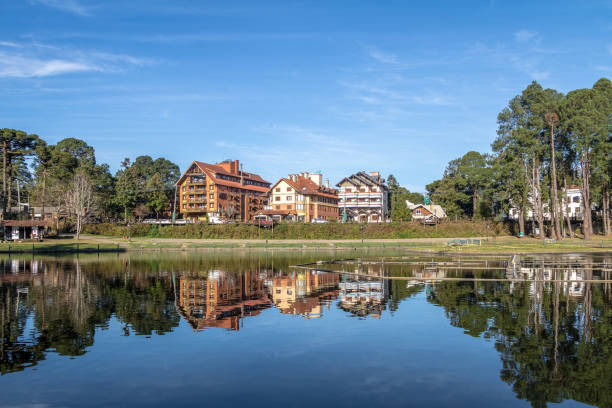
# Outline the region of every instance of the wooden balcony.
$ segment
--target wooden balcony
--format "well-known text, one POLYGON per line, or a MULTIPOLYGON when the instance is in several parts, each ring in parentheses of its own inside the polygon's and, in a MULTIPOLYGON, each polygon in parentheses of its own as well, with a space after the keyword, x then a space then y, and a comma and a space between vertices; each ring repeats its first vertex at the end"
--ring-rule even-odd
POLYGON ((207 208, 205 207, 196 207, 194 208, 186 208, 181 210, 181 212, 186 213, 205 213, 207 212, 207 208))
POLYGON ((185 204, 189 204, 194 203, 192 204, 203 203, 207 203, 207 199, 205 198, 194 198, 192 199, 183 199, 183 203, 185 204))

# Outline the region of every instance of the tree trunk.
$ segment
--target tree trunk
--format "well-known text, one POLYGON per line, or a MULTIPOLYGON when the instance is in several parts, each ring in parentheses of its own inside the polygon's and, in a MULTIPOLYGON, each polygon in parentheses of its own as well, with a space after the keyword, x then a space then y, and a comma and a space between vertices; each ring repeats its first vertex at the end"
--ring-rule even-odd
POLYGON ((11 211, 12 191, 12 176, 13 175, 9 174, 8 180, 7 195, 8 193, 7 200, 7 207, 10 214, 11 211))
POLYGON ((602 192, 603 222, 604 235, 608 236, 612 234, 611 228, 610 217, 610 193, 609 188, 610 184, 607 180, 603 187, 602 192))
POLYGON ((525 233, 525 223, 524 214, 525 208, 524 204, 521 204, 519 210, 518 218, 519 224, 519 237, 524 237, 525 233))
POLYGON ((591 205, 590 194, 590 174, 588 160, 588 156, 585 152, 581 159, 582 185, 582 191, 584 208, 583 223, 583 231, 585 240, 590 240, 593 232, 592 227, 591 205))
MULTIPOLYGON (((569 203, 566 202, 566 203, 565 207, 563 210, 564 214, 565 212, 565 217, 570 238, 574 238, 574 232, 573 232, 570 218, 569 213, 569 203)), ((567 184, 567 179, 568 178, 564 177, 564 191, 565 189, 564 197, 565 201, 567 201, 567 193, 568 189, 567 184)))
POLYGON ((3 193, 2 196, 2 210, 1 217, 3 220, 6 213, 6 206, 7 178, 7 173, 6 175, 7 167, 7 144, 6 140, 4 140, 3 145, 3 184, 2 188, 3 193))
POLYGON ((45 208, 46 188, 46 169, 43 169, 43 173, 42 192, 42 213, 41 213, 43 221, 45 218, 45 208))
POLYGON ((475 219, 477 212, 477 207, 478 195, 476 189, 473 194, 473 214, 472 219, 475 219))
POLYGON ((532 168, 532 173, 534 189, 534 204, 536 208, 536 212, 539 229, 539 238, 544 241, 545 237, 544 230, 543 211, 543 207, 541 195, 541 186, 539 172, 539 167, 535 156, 532 160, 533 165, 532 168))
POLYGON ((552 203, 553 207, 551 211, 551 219, 553 220, 554 224, 555 240, 561 240, 561 232, 558 213, 559 206, 558 199, 557 187, 556 164, 555 149, 554 126, 551 126, 551 168, 551 173, 552 177, 551 186, 551 191, 552 203))

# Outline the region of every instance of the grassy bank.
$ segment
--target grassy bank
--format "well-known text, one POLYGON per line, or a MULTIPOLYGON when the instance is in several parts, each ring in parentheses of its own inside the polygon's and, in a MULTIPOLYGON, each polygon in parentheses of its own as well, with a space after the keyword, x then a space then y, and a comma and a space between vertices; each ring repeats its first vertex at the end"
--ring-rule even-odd
POLYGON ((492 236, 509 235, 510 231, 504 223, 494 223, 463 221, 454 222, 450 221, 433 226, 416 223, 352 224, 331 223, 327 224, 279 224, 273 229, 261 229, 254 225, 242 224, 214 225, 199 224, 183 225, 164 225, 136 224, 129 227, 115 224, 94 224, 86 226, 84 232, 89 234, 102 236, 121 237, 177 238, 188 239, 248 239, 293 240, 297 239, 312 240, 320 239, 329 240, 358 239, 396 239, 419 238, 465 238, 481 236, 492 236))
POLYGON ((51 239, 40 242, 22 242, 0 243, 0 254, 32 253, 33 254, 57 254, 80 253, 92 253, 115 252, 121 252, 127 249, 117 243, 81 242, 77 242, 72 240, 65 240, 51 239))

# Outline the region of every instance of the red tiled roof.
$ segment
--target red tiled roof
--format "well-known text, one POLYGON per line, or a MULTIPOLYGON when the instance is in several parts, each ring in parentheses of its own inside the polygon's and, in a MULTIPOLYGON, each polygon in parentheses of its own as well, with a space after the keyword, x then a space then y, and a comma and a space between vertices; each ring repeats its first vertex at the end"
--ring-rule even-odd
MULTIPOLYGON (((265 180, 258 175, 245 172, 231 173, 221 166, 217 164, 211 164, 198 161, 193 161, 197 166, 210 177, 214 184, 215 184, 263 193, 267 193, 269 190, 269 186, 261 186, 249 184, 241 184, 241 183, 223 179, 215 176, 220 174, 239 178, 242 175, 245 180, 255 181, 261 183, 272 184, 265 180)), ((184 173, 177 182, 178 185, 185 176, 184 173)))
POLYGON ((211 164, 198 161, 194 162, 203 170, 207 169, 213 172, 230 176, 240 177, 241 173, 245 179, 266 183, 271 184, 256 174, 244 172, 231 173, 221 166, 217 164, 211 164))
POLYGON ((305 195, 316 195, 323 196, 331 198, 338 198, 337 190, 318 185, 310 179, 299 176, 296 181, 294 181, 288 178, 283 178, 278 181, 273 187, 279 183, 284 181, 291 186, 298 192, 305 195))

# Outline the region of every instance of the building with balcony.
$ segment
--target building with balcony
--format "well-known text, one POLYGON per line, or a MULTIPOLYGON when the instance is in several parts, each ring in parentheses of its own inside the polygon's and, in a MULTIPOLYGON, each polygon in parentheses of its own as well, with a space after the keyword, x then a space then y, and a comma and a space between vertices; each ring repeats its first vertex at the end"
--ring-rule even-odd
POLYGON ((339 219, 338 200, 338 190, 329 187, 329 180, 324 186, 322 174, 304 172, 299 174, 291 174, 286 178, 282 178, 273 185, 269 193, 269 203, 261 213, 280 221, 285 220, 303 222, 313 222, 319 220, 333 221, 339 219))
POLYGON ((185 219, 197 220, 216 219, 235 220, 244 222, 248 221, 267 204, 267 194, 271 184, 256 174, 244 172, 238 160, 232 161, 228 160, 217 164, 211 164, 194 161, 175 184, 179 199, 179 211, 185 219))
POLYGON ((389 191, 384 179, 382 179, 379 172, 374 172, 366 173, 362 171, 345 178, 336 185, 340 190, 339 195, 340 203, 339 201, 340 215, 343 219, 358 222, 366 222, 370 223, 379 222, 385 222, 388 217, 388 203, 389 191))

